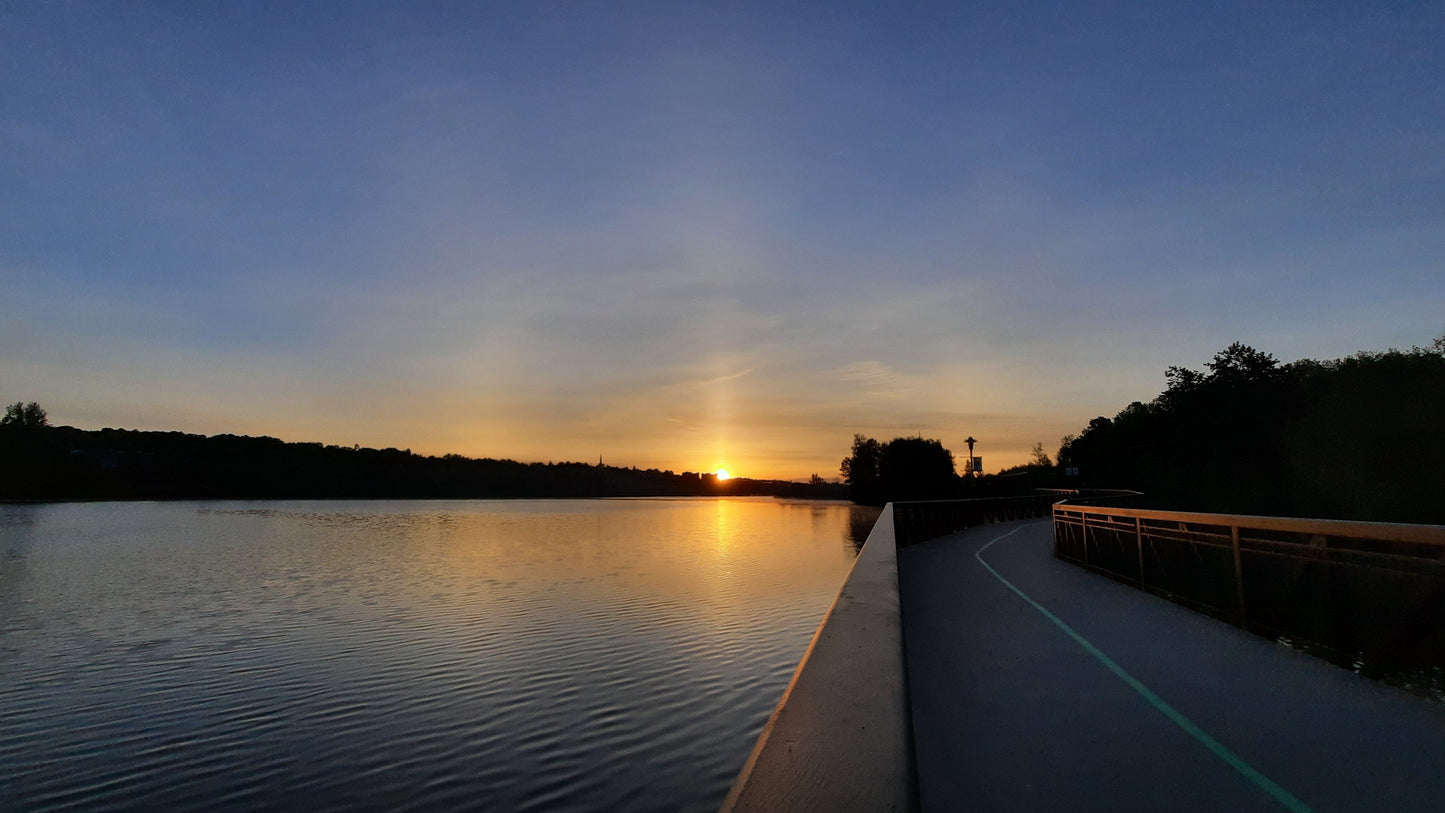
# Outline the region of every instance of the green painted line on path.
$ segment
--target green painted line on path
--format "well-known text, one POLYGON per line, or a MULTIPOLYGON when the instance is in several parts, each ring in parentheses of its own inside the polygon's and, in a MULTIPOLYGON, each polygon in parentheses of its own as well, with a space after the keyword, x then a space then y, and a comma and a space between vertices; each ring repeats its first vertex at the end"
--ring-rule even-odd
POLYGON ((1251 782, 1273 797, 1293 813, 1313 813, 1312 809, 1284 788, 1270 779, 1166 702, 1158 695, 1120 666, 1061 619, 1003 576, 982 558, 982 553, 994 544, 1021 530, 1022 525, 984 544, 975 554, 977 561, 1005 586, 1022 598, 1080 645, 1091 655, 1144 698, 1147 702, 1251 782))

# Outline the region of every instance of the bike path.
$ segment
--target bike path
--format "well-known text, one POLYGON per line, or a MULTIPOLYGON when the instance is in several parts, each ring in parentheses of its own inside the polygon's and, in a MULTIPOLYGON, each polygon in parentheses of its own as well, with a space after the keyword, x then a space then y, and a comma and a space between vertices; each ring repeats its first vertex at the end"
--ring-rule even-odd
POLYGON ((1445 810, 1445 705, 1361 678, 1349 671, 1054 558, 1049 519, 983 526, 902 549, 897 557, 921 807, 925 810, 1276 811, 1445 810))

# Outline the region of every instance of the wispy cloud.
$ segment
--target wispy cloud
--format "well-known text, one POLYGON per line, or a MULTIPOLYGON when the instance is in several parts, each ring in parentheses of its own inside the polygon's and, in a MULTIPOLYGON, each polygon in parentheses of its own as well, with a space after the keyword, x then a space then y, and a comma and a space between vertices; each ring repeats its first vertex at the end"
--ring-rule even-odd
POLYGON ((853 431, 984 438, 991 465, 1021 461, 1029 448, 1158 391, 1167 364, 1198 364, 1236 338, 1288 358, 1427 342, 1440 332, 1445 293, 1439 225, 1445 179, 1445 99, 1439 79, 1438 8, 1359 8, 1306 19, 1286 9, 1177 8, 1124 17, 1087 3, 1067 9, 928 7, 886 13, 836 7, 823 16, 793 5, 596 8, 558 14, 544 6, 402 7, 343 15, 301 10, 281 29, 249 12, 84 6, 0 10, 0 51, 15 56, 0 82, 0 383, 12 398, 39 399, 62 421, 221 431, 536 459, 592 458, 678 468, 718 466, 761 475, 831 474, 853 431))

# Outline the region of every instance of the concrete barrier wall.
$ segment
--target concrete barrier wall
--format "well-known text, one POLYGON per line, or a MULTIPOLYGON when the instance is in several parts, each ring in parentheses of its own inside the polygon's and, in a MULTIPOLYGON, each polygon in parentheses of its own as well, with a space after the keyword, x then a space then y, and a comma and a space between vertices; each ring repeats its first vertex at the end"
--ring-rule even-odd
POLYGON ((899 597, 892 505, 883 511, 724 804, 722 811, 911 811, 917 809, 916 780, 899 597))

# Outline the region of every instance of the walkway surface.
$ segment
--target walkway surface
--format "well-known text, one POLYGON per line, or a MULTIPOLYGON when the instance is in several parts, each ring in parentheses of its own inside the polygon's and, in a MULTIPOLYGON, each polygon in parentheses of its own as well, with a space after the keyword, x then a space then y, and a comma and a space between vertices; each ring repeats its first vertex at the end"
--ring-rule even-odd
POLYGON ((1357 811, 1445 810, 1445 706, 1381 684, 1054 558, 1048 519, 984 526, 899 550, 899 573, 922 810, 1357 811))

